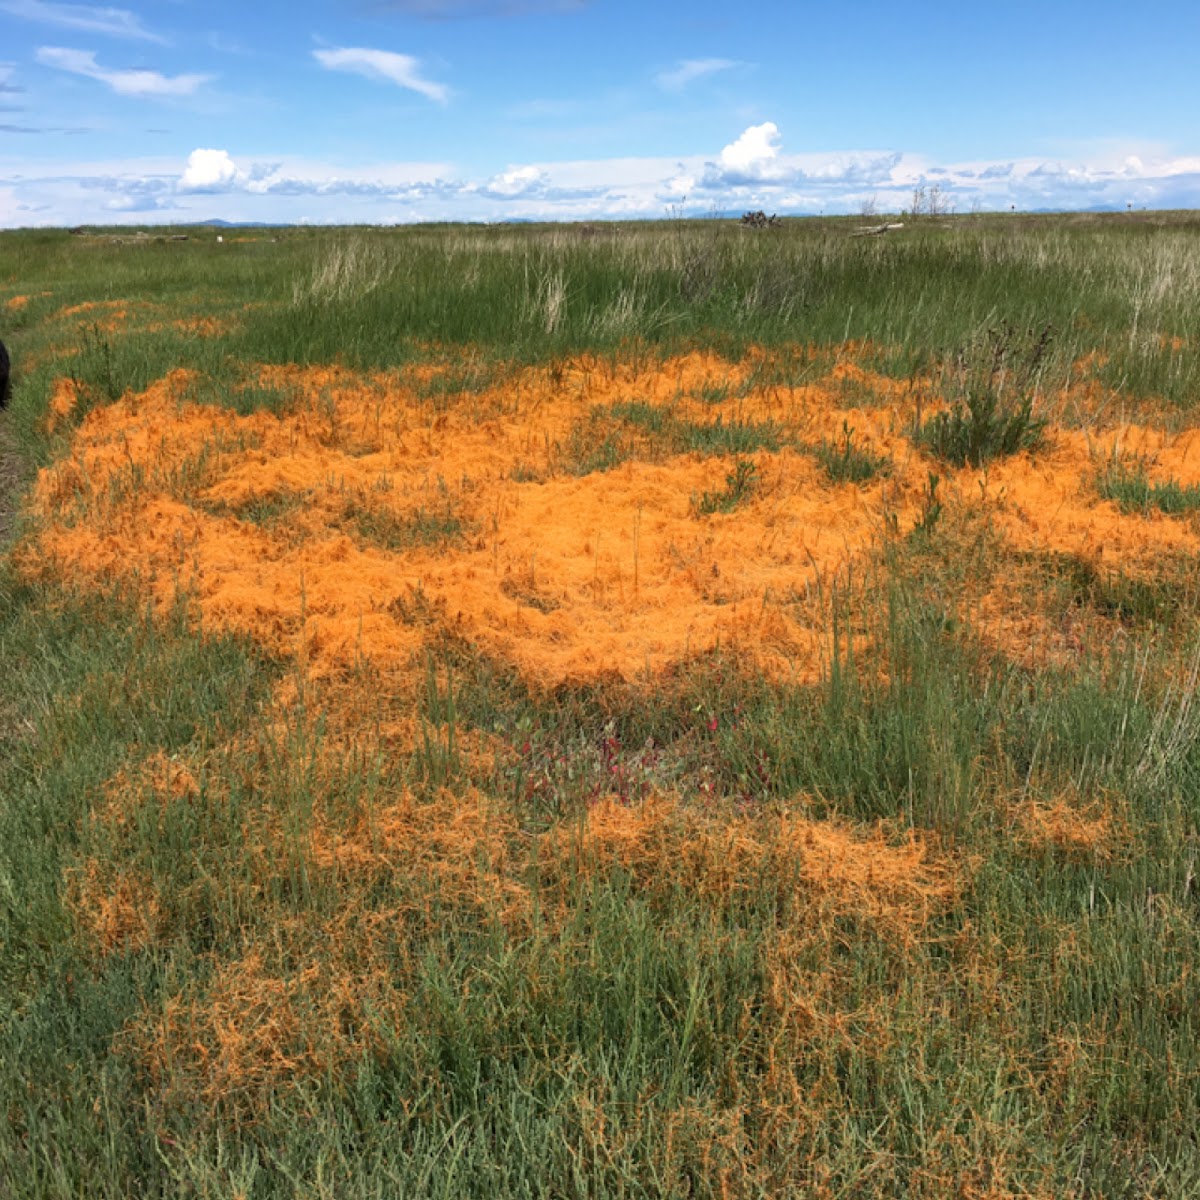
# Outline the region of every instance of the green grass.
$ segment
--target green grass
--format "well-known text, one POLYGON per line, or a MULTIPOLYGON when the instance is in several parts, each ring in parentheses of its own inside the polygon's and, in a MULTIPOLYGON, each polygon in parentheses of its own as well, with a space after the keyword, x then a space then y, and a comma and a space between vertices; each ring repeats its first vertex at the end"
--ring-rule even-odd
MULTIPOLYGON (((1150 582, 1064 553, 1033 561, 1008 548, 986 519, 967 526, 950 488, 931 474, 916 537, 886 540, 887 576, 830 580, 790 603, 823 605, 831 631, 820 682, 778 681, 747 671, 735 644, 690 659, 653 681, 610 679, 540 688, 454 631, 452 616, 412 578, 394 612, 430 646, 410 696, 367 664, 317 684, 235 638, 201 635, 185 596, 168 620, 151 616, 135 598, 31 581, 6 558, 0 574, 0 1196, 279 1197, 1039 1196, 1200 1197, 1200 867, 1200 709, 1195 706, 1200 600, 1187 562, 1150 582), (796 819, 857 821, 900 848, 913 833, 957 873, 954 895, 900 921, 803 882, 809 848, 784 861, 748 854, 796 819), (1000 656, 962 594, 1018 585, 1033 570, 1045 585, 1048 629, 1108 629, 1110 635, 1038 670, 1000 656), (683 797, 638 860, 570 848, 589 809, 607 796, 626 814, 662 794, 683 797), (1031 838, 1019 814, 1065 802, 1114 822, 1097 844, 1031 838), (350 731, 323 701, 341 688, 362 698, 350 731), (416 729, 411 747, 386 732, 407 721, 416 729)), ((195 401, 284 413, 296 398, 248 379, 247 364, 288 361, 389 369, 471 348, 470 362, 425 389, 439 417, 516 361, 554 366, 579 348, 606 357, 769 347, 778 386, 807 381, 822 349, 867 339, 875 368, 902 380, 941 371, 951 411, 920 428, 938 458, 972 465, 1037 444, 1040 398, 1066 383, 1084 353, 1107 354, 1101 376, 1190 416, 1200 389, 1200 353, 1158 341, 1195 328, 1196 219, 1183 216, 1158 224, 1065 217, 928 222, 888 239, 847 239, 848 223, 791 221, 767 240, 715 223, 620 226, 586 239, 568 227, 284 231, 279 242, 126 244, 44 231, 0 235, 0 273, 33 296, 4 331, 16 365, 12 426, 32 462, 56 461, 70 433, 41 428, 52 380, 72 375, 92 406, 187 367, 195 401), (106 329, 104 312, 59 317, 69 303, 144 299, 158 328, 106 329), (230 321, 227 335, 200 339, 168 321, 200 312, 230 321)), ((724 487, 696 498, 697 514, 731 511, 755 494, 754 454, 802 443, 799 429, 738 418, 735 393, 717 384, 699 398, 721 414, 705 423, 635 398, 587 411, 562 445, 530 450, 529 479, 692 453, 731 459, 724 487)), ((437 493, 409 516, 347 510, 352 537, 386 546, 447 545, 472 531, 450 495, 437 493)), ((1121 469, 1096 486, 1130 514, 1194 512, 1194 490, 1121 469)), ((863 484, 887 471, 849 427, 813 452, 831 480, 863 484)), ((534 621, 554 616, 530 577, 509 588, 534 621)), ((281 499, 246 507, 244 520, 285 523, 294 509, 281 499)), ((174 481, 178 496, 195 499, 204 464, 174 481)))
MULTIPOLYGON (((228 337, 203 339, 171 329, 142 336, 123 353, 113 378, 123 386, 163 374, 170 365, 194 365, 208 373, 239 360, 312 363, 341 361, 354 368, 393 366, 421 356, 427 344, 465 344, 508 361, 531 361, 584 349, 603 351, 634 341, 665 351, 701 341, 733 353, 747 346, 829 345, 851 337, 889 348, 877 366, 906 378, 916 361, 976 345, 989 329, 1055 330, 1041 366, 1046 383, 1063 376, 1071 361, 1094 349, 1106 354, 1105 379, 1189 407, 1200 383, 1196 354, 1175 352, 1160 338, 1187 334, 1197 294, 1189 270, 1192 232, 1188 217, 1167 223, 996 217, 919 227, 889 239, 848 239, 852 221, 792 221, 776 238, 755 238, 722 223, 630 224, 601 239, 578 238, 568 229, 470 228, 348 231, 287 230, 279 240, 219 246, 207 238, 134 246, 40 231, 6 234, 2 253, 7 277, 25 280, 31 303, 8 319, 10 339, 21 352, 42 340, 43 317, 71 302, 149 297, 175 312, 203 309, 237 317, 228 337)), ((65 321, 71 336, 100 316, 90 312, 65 321)))
POLYGON ((631 459, 661 461, 672 456, 690 453, 711 457, 749 454, 759 450, 777 450, 790 439, 777 423, 737 419, 726 421, 722 413, 711 422, 698 422, 679 416, 674 410, 640 401, 626 401, 607 406, 597 406, 573 427, 565 445, 557 448, 556 458, 567 473, 579 476, 610 470, 631 459))
POLYGON ((722 1173, 761 1196, 804 1186, 814 1169, 840 1194, 892 1194, 920 1187, 928 1172, 979 1178, 1009 1155, 1008 1183, 1070 1187, 1083 1156, 1092 1192, 1119 1192, 1153 1171, 1167 1194, 1188 1195, 1195 1181, 1195 981, 1186 968, 1199 948, 1187 864, 1200 772, 1200 737, 1178 701, 1146 693, 1133 660, 1064 681, 1036 681, 1004 668, 973 672, 940 616, 897 595, 886 619, 896 667, 886 684, 858 675, 847 660, 826 688, 781 691, 751 682, 719 658, 655 696, 634 688, 537 696, 484 660, 460 652, 430 676, 425 705, 430 732, 413 764, 345 761, 329 779, 315 772, 322 735, 298 722, 277 741, 222 751, 213 734, 250 716, 260 670, 234 648, 125 618, 123 633, 68 600, 55 624, 8 617, 3 647, 23 683, 22 706, 48 714, 5 760, 5 1133, 0 1170, 18 1194, 177 1194, 179 1187, 285 1196, 318 1174, 341 1195, 413 1194, 717 1194, 722 1173), (772 877, 751 878, 718 903, 621 871, 566 880, 562 915, 511 936, 501 902, 423 891, 408 871, 339 878, 304 849, 322 808, 364 806, 399 773, 437 789, 477 781, 519 797, 533 829, 588 802, 618 765, 629 779, 697 787, 763 815, 800 789, 844 813, 940 827, 984 859, 963 902, 941 920, 936 938, 905 946, 863 919, 820 920, 819 910, 789 909, 772 877), (211 1004, 213 962, 250 944, 283 979, 305 964, 331 985, 355 971, 354 946, 391 967, 384 993, 372 977, 361 1046, 345 1059, 312 994, 312 1031, 279 1046, 286 1059, 321 1063, 308 1080, 231 1078, 209 1099, 194 1056, 148 1077, 134 1051, 145 1020, 173 996, 211 1004), (1016 785, 1049 796, 1070 781, 1128 799, 1134 842, 1118 861, 1021 854, 988 797, 1016 785), (156 942, 95 959, 63 906, 62 872, 90 856, 144 873, 171 902, 156 942), (155 748, 208 762, 200 795, 185 802, 163 796, 131 827, 115 830, 89 816, 114 768, 155 748), (454 734, 475 727, 531 745, 518 766, 472 764, 454 734), (1183 752, 1159 757, 1154 730, 1182 718, 1183 752), (259 838, 277 826, 290 850, 267 869, 259 838), (796 930, 786 960, 776 950, 780 923, 796 930), (798 990, 791 1001, 775 993, 781 970, 798 990), (397 910, 413 914, 396 924, 371 917, 397 910))
POLYGON ((464 536, 466 527, 462 519, 452 513, 418 509, 415 513, 401 517, 388 513, 360 514, 355 520, 356 531, 366 540, 390 549, 396 549, 414 545, 438 546, 458 541, 464 536))
POLYGON ((859 484, 865 483, 886 472, 889 464, 889 459, 862 448, 854 442, 854 431, 847 422, 843 422, 842 438, 835 440, 827 439, 814 448, 814 455, 832 481, 859 484))
POLYGON ((1200 511, 1200 486, 1185 486, 1173 480, 1153 484, 1142 467, 1115 463, 1101 475, 1097 483, 1097 490, 1103 498, 1114 501, 1126 512, 1147 512, 1153 510, 1172 516, 1188 515, 1200 511))
POLYGON ((757 491, 759 484, 758 468, 751 459, 735 459, 733 470, 727 473, 724 487, 717 491, 706 491, 693 498, 692 505, 696 515, 703 516, 731 512, 746 501, 757 491))
MULTIPOLYGON (((717 1194, 722 1172, 758 1195, 805 1185, 810 1158, 836 1192, 871 1195, 919 1188, 928 1171, 974 1177, 1011 1154, 1010 1184, 1068 1186, 1083 1155, 1093 1192, 1121 1191, 1154 1171, 1168 1193, 1188 1195, 1195 1181, 1195 985, 1185 966, 1200 947, 1187 868, 1200 746, 1189 716, 1183 753, 1156 758, 1154 730, 1183 711, 1143 691, 1141 663, 1116 663, 1076 680, 1028 680, 1006 667, 972 672, 940 616, 898 594, 884 615, 896 667, 886 684, 856 675, 849 661, 825 689, 781 691, 747 682, 732 662, 716 660, 654 697, 632 687, 539 697, 465 650, 430 671, 425 703, 430 733, 414 765, 344 762, 329 780, 313 774, 322 734, 301 724, 254 749, 222 752, 216 732, 249 716, 269 674, 229 643, 208 643, 125 616, 122 633, 67 598, 54 625, 7 619, 3 647, 27 684, 23 703, 50 715, 5 760, 6 947, 4 1047, 7 1124, 0 1169, 19 1194, 170 1194, 184 1187, 288 1196, 317 1170, 340 1195, 435 1189, 452 1194, 717 1194), (520 793, 531 817, 584 804, 614 763, 661 778, 715 780, 716 794, 763 814, 801 788, 841 811, 941 827, 987 858, 934 939, 905 946, 862 917, 829 925, 781 895, 777 878, 753 877, 716 904, 635 873, 567 879, 563 915, 514 938, 504 928, 501 903, 418 893, 410 873, 337 879, 303 848, 323 805, 360 806, 397 771, 421 772, 429 787, 462 786, 464 772, 520 793), (142 1022, 172 995, 210 997, 212 958, 254 944, 279 971, 306 964, 334 983, 364 936, 393 975, 363 1019, 372 1033, 348 1062, 337 1059, 338 1034, 311 1029, 330 1062, 306 1084, 231 1079, 211 1101, 195 1093, 197 1062, 184 1056, 162 1078, 143 1075, 133 1050, 142 1022), (1135 842, 1117 861, 1023 855, 984 796, 1008 780, 1050 796, 1065 782, 1127 797, 1135 842), (62 871, 90 857, 144 872, 172 902, 157 943, 92 959, 63 906, 62 871), (116 830, 89 817, 112 770, 155 749, 210 764, 198 797, 155 800, 158 818, 116 830), (497 779, 455 747, 455 731, 475 727, 532 743, 523 763, 497 779), (278 822, 293 850, 267 874, 256 839, 278 822), (797 1010, 771 992, 780 971, 795 981, 797 1010), (414 915, 391 927, 365 920, 399 905, 414 915), (785 960, 775 951, 780 920, 796 930, 785 960), (29 770, 53 746, 59 763, 51 773, 29 770), (627 748, 652 745, 658 758, 639 762, 627 748), (384 1005, 403 1003, 404 1020, 390 1024, 384 1005)), ((284 1040, 281 1052, 301 1059, 313 1046, 284 1040)))

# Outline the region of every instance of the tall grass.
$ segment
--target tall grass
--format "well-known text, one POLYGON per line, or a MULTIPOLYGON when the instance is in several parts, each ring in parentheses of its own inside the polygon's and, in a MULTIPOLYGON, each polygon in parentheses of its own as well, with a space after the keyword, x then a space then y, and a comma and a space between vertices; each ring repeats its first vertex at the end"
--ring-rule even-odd
MULTIPOLYGON (((819 682, 781 682, 747 671, 734 646, 689 660, 653 680, 604 680, 541 689, 444 625, 406 693, 366 662, 321 681, 236 639, 200 633, 187 596, 165 621, 122 592, 96 596, 0 562, 0 1195, 125 1197, 1200 1196, 1200 865, 1200 686, 1195 583, 1106 573, 1065 553, 1030 563, 931 478, 921 529, 885 537, 879 576, 827 579, 787 603, 820 606, 830 630, 819 682), (1037 573, 1048 628, 1113 628, 1110 639, 1042 665, 999 654, 968 598, 1037 573)), ((195 398, 235 406, 286 408, 288 396, 245 382, 249 365, 283 360, 381 369, 471 346, 463 393, 515 360, 554 364, 579 349, 601 356, 780 346, 773 368, 803 380, 810 350, 857 341, 863 360, 899 378, 952 373, 1001 323, 1056 332, 1021 391, 1046 404, 1089 352, 1127 396, 1192 411, 1200 367, 1193 326, 1200 251, 1188 223, 1147 230, 1135 223, 987 218, 856 240, 838 222, 793 222, 768 237, 717 223, 562 229, 471 228, 281 232, 279 241, 127 244, 49 233, 0 235, 0 279, 20 278, 31 300, 5 318, 17 369, 13 415, 31 458, 63 455, 71 424, 45 431, 51 380, 71 376, 97 406, 183 365, 196 373, 195 398), (102 309, 62 316, 73 303, 141 300, 153 309, 123 328, 102 309), (204 314, 230 322, 218 338, 172 322, 204 314)), ((697 424, 632 400, 590 415, 558 458, 575 475, 654 453, 721 453, 732 459, 725 490, 698 498, 698 524, 749 497, 754 454, 781 444, 772 424, 697 424)), ((436 547, 473 534, 446 499, 399 521, 346 512, 346 531, 363 542, 436 547)), ((849 422, 818 456, 832 478, 862 483, 887 465, 861 451, 849 422)), ((1107 482, 1117 503, 1167 510, 1168 493, 1124 477, 1107 482)), ((413 628, 438 624, 417 580, 401 607, 413 628)), ((272 508, 243 514, 266 524, 289 518, 272 508)))
POLYGON ((218 730, 246 724, 271 670, 235 647, 141 621, 114 597, 105 612, 61 595, 53 622, 9 583, 2 646, 34 728, 10 735, 4 780, 4 1125, 0 1174, 12 1194, 325 1194, 665 1195, 778 1194, 823 1185, 842 1195, 947 1194, 946 1179, 1072 1194, 1190 1194, 1196 1181, 1196 1099, 1194 861, 1200 735, 1193 691, 1161 691, 1144 656, 1097 664, 1077 679, 1032 679, 1003 666, 972 670, 945 618, 901 590, 880 614, 894 667, 881 682, 844 657, 824 688, 779 691, 743 678, 732 662, 712 661, 656 695, 631 687, 541 697, 463 648, 428 669, 425 736, 412 764, 346 756, 298 711, 290 727, 222 747, 218 730), (742 808, 744 828, 765 840, 799 792, 828 811, 942 831, 967 890, 920 935, 868 910, 841 912, 774 869, 712 889, 671 864, 706 835, 704 812, 681 809, 625 867, 521 831, 548 827, 539 813, 580 814, 615 765, 742 808), (381 810, 407 777, 423 786, 412 818, 437 837, 451 797, 484 788, 458 819, 462 875, 438 875, 417 837, 415 866, 385 856, 350 869, 319 853, 324 828, 381 810), (1121 839, 1092 849, 1023 843, 1009 805, 1049 801, 1063 793, 1120 799, 1121 839), (475 728, 531 745, 518 766, 472 763, 462 740, 475 728), (138 775, 153 755, 191 765, 194 790, 138 775), (105 782, 127 771, 126 817, 114 823, 105 782))
MULTIPOLYGON (((193 307, 237 315, 230 334, 220 340, 188 338, 169 330, 122 341, 116 379, 135 382, 168 366, 192 364, 220 378, 235 361, 342 362, 357 368, 402 364, 430 344, 468 344, 509 361, 544 360, 583 349, 604 351, 634 342, 665 351, 700 342, 734 353, 748 346, 829 345, 853 339, 877 346, 879 368, 904 377, 938 359, 947 362, 996 326, 1054 328, 1054 344, 1041 373, 1046 388, 1067 377, 1070 365, 1092 350, 1102 356, 1105 381, 1189 407, 1197 392, 1196 355, 1174 348, 1193 335, 1197 266, 1194 236, 1184 221, 1160 229, 1112 222, 1014 221, 992 218, 923 227, 890 239, 852 239, 837 221, 794 222, 766 238, 732 224, 683 222, 604 227, 603 237, 585 237, 568 228, 484 228, 282 232, 280 238, 221 244, 193 230, 189 242, 134 245, 48 233, 7 234, 0 249, 7 276, 29 281, 30 304, 5 318, 18 351, 48 313, 71 302, 152 297, 182 313, 193 307)), ((80 316, 59 330, 77 336, 92 317, 80 316)))

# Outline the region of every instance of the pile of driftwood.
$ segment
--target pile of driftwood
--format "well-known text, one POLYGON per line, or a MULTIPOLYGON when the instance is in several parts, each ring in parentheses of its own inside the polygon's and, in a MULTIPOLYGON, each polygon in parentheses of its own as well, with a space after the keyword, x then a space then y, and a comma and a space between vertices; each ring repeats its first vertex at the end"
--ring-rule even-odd
POLYGON ((151 234, 145 231, 138 231, 131 235, 104 235, 97 230, 87 227, 81 226, 70 229, 69 233, 73 236, 90 238, 97 241, 106 240, 111 243, 121 245, 127 245, 169 242, 185 242, 189 240, 189 234, 151 234))
POLYGON ((774 228, 780 227, 783 223, 782 219, 773 213, 769 218, 762 210, 745 213, 740 220, 741 225, 755 229, 774 228))
POLYGON ((902 222, 893 222, 876 225, 860 227, 850 235, 854 237, 873 236, 881 236, 904 227, 902 222))

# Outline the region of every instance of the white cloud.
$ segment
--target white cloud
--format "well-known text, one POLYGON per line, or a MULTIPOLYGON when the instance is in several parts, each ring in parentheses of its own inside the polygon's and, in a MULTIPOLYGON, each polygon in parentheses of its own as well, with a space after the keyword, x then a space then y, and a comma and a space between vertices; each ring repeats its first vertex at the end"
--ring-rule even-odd
POLYGON ((274 198, 276 203, 284 202, 286 197, 315 197, 340 196, 367 199, 411 199, 428 196, 445 201, 462 193, 467 186, 454 179, 452 168, 446 164, 428 163, 394 163, 344 170, 320 162, 293 160, 289 162, 256 161, 242 167, 225 149, 197 148, 189 156, 183 171, 172 187, 177 194, 233 195, 274 198))
POLYGON ((674 69, 661 72, 656 76, 656 83, 665 90, 674 91, 681 90, 694 81, 741 65, 738 61, 720 58, 681 60, 674 69))
POLYGON ((826 203, 823 197, 830 193, 847 192, 856 187, 873 188, 885 187, 894 182, 893 175, 903 156, 893 151, 825 154, 786 154, 782 152, 780 131, 774 122, 766 122, 747 128, 736 140, 723 148, 717 160, 704 163, 696 181, 696 190, 715 198, 724 195, 741 203, 751 200, 782 206, 798 195, 807 198, 802 208, 822 209, 826 203))
POLYGON ((40 47, 36 54, 37 61, 45 65, 102 82, 118 94, 133 97, 178 97, 191 95, 211 77, 200 74, 188 74, 170 77, 154 71, 139 69, 112 70, 101 67, 96 61, 96 52, 56 47, 40 47))
POLYGON ((103 209, 111 213, 126 214, 176 211, 175 206, 168 201, 161 198, 136 194, 128 195, 115 195, 103 204, 103 209))
POLYGON ((375 80, 389 82, 414 91, 439 103, 446 103, 450 93, 446 86, 422 78, 420 60, 408 55, 367 48, 338 48, 313 51, 314 56, 326 69, 347 71, 375 80))
POLYGON ((517 16, 536 12, 555 11, 568 12, 583 8, 588 0, 388 0, 379 7, 429 19, 450 19, 466 17, 495 16, 517 16))
POLYGON ((181 191, 192 192, 213 192, 225 190, 238 180, 240 172, 228 152, 222 149, 199 148, 192 151, 178 185, 181 191))
POLYGON ((537 166, 514 167, 493 177, 487 184, 485 190, 492 195, 502 197, 511 197, 526 196, 543 189, 548 181, 545 172, 537 166))
POLYGON ((760 125, 748 127, 737 140, 723 149, 719 160, 721 168, 728 172, 746 176, 762 176, 778 156, 780 137, 778 127, 772 122, 766 122, 760 125))
POLYGON ((464 177, 445 162, 363 162, 350 166, 311 159, 237 156, 218 148, 198 148, 184 161, 170 158, 47 164, 31 150, 28 158, 6 156, 5 189, 0 189, 0 226, 31 224, 73 225, 106 210, 113 221, 217 218, 285 223, 390 223, 431 220, 659 218, 682 209, 694 215, 762 209, 780 213, 855 213, 872 198, 881 212, 895 212, 910 205, 914 188, 936 184, 958 211, 1103 208, 1124 210, 1126 206, 1200 208, 1200 156, 1173 157, 1155 148, 1122 147, 1119 152, 1064 155, 1060 158, 937 162, 918 154, 865 150, 828 154, 786 153, 768 129, 754 134, 736 139, 723 155, 620 159, 517 163, 498 173, 464 177))
POLYGON ((129 10, 101 6, 54 3, 45 0, 0 0, 0 11, 10 15, 58 27, 92 33, 160 42, 165 40, 146 30, 137 15, 129 10))
POLYGON ((662 184, 660 195, 665 199, 676 201, 683 201, 697 186, 697 178, 684 170, 682 164, 678 164, 676 172, 662 184))

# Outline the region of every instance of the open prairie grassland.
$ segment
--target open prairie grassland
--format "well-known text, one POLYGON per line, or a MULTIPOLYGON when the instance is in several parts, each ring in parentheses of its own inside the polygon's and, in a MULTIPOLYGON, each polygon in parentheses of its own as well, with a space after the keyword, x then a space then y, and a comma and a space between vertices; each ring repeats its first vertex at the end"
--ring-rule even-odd
POLYGON ((861 239, 838 220, 756 231, 718 222, 594 227, 192 232, 189 239, 25 231, 0 236, 0 327, 17 372, 5 435, 29 465, 0 562, 0 1194, 13 1197, 1192 1197, 1200 1184, 1200 217, 955 218, 861 239))

